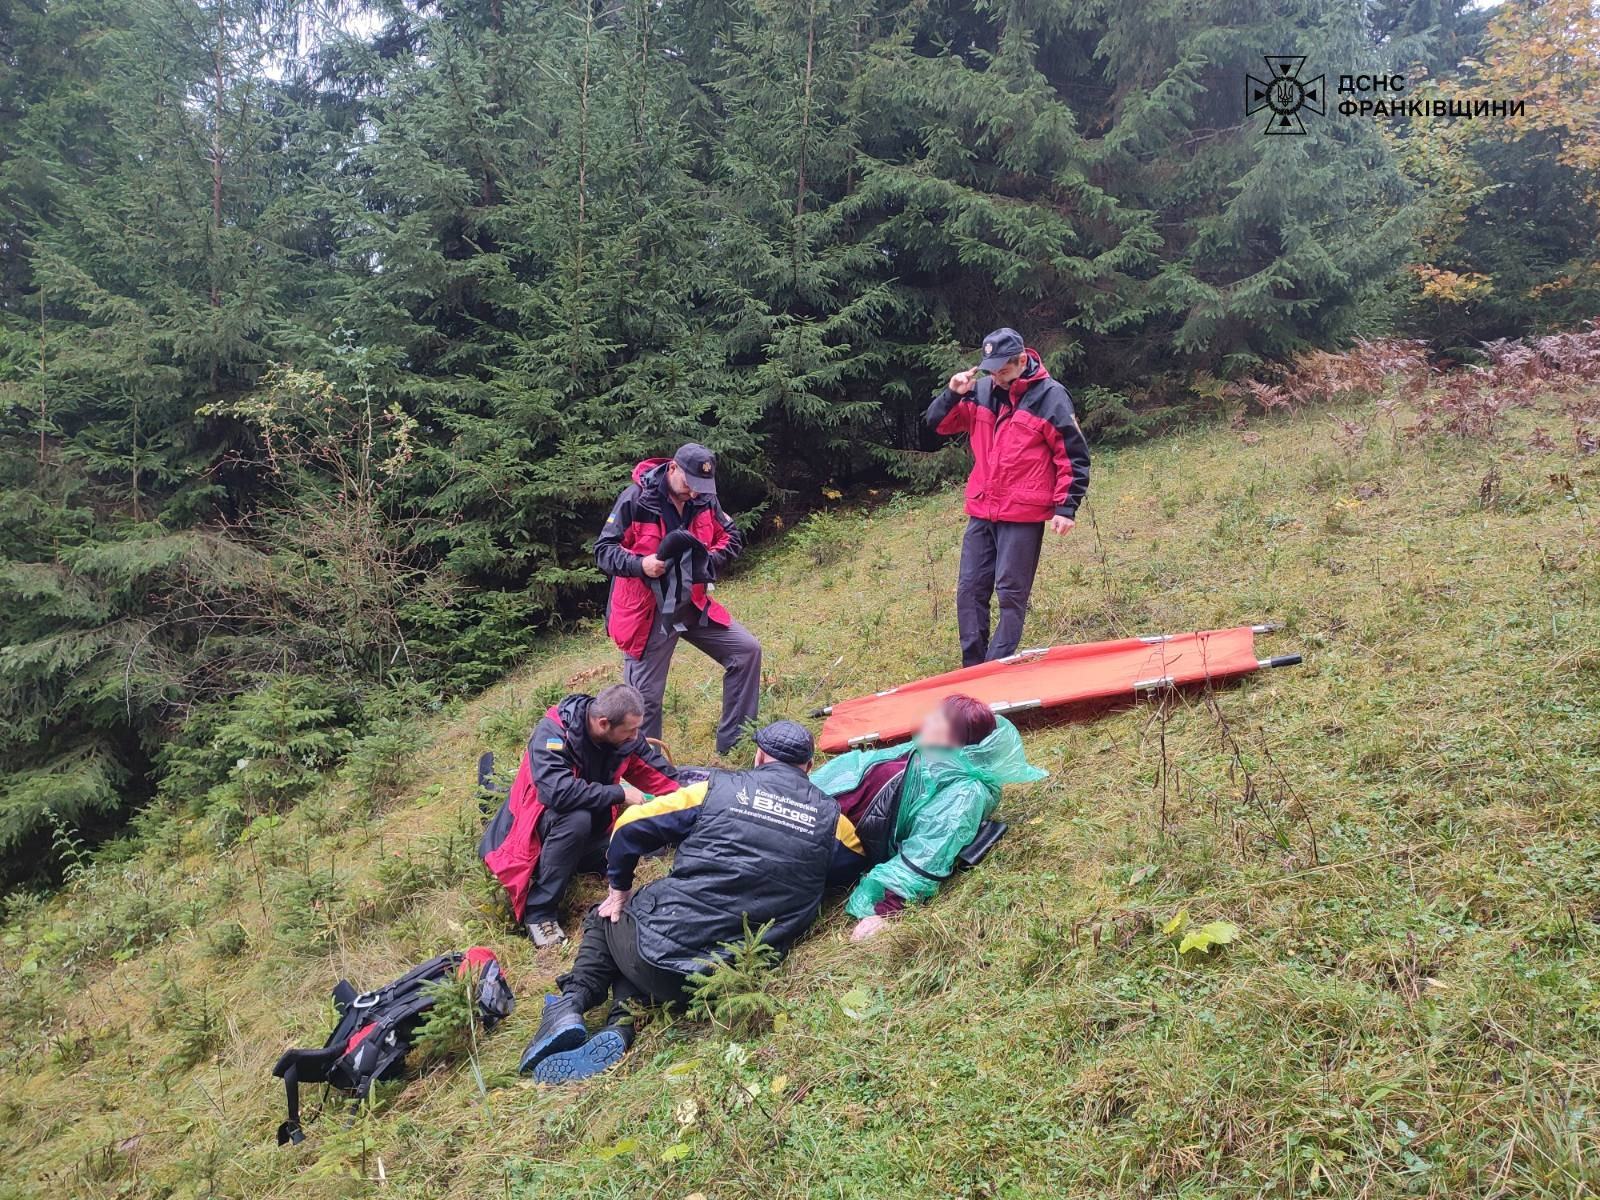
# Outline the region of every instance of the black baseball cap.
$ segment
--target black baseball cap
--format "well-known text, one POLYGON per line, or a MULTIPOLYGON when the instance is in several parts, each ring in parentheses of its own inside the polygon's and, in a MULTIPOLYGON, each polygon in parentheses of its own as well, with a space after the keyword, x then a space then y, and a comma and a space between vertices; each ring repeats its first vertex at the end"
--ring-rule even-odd
POLYGON ((697 443, 689 443, 679 447, 672 459, 685 472, 690 490, 699 495, 716 496, 715 471, 715 456, 704 446, 697 443))
POLYGON ((983 339, 983 358, 979 365, 979 369, 988 372, 996 371, 1017 358, 1025 349, 1025 344, 1021 335, 1015 330, 1008 327, 1003 327, 990 333, 983 339))
POLYGON ((809 731, 797 722, 790 720, 779 720, 769 724, 757 732, 754 739, 757 746, 773 758, 788 764, 803 767, 814 758, 814 741, 809 731))

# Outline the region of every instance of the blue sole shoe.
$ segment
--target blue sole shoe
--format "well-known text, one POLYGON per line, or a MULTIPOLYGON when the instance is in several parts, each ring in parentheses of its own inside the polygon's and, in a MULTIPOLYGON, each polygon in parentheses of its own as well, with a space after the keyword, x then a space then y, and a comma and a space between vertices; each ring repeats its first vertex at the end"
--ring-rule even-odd
POLYGON ((629 1044, 616 1029, 603 1029, 578 1048, 546 1057, 534 1068, 534 1077, 537 1082, 548 1084, 560 1084, 588 1078, 603 1072, 616 1064, 626 1053, 629 1044))
POLYGON ((524 1051, 518 1066, 519 1073, 527 1074, 548 1056, 575 1050, 584 1044, 588 1035, 580 1011, 565 997, 547 997, 545 1003, 545 1014, 540 1026, 524 1051))

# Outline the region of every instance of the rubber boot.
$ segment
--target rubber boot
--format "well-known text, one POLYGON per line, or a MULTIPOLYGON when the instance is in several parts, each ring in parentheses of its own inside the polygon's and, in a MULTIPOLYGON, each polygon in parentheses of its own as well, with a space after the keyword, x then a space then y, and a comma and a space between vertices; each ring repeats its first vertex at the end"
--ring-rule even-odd
POLYGON ((630 1023, 608 1024, 577 1048, 560 1053, 552 1054, 540 1061, 534 1071, 535 1081, 545 1084, 562 1084, 590 1078, 611 1068, 623 1057, 632 1044, 634 1031, 630 1023))
POLYGON ((554 1054, 573 1051, 583 1045, 587 1036, 581 1004, 577 997, 564 993, 559 995, 546 995, 541 1021, 532 1039, 526 1048, 519 1064, 519 1073, 527 1074, 547 1057, 554 1054))

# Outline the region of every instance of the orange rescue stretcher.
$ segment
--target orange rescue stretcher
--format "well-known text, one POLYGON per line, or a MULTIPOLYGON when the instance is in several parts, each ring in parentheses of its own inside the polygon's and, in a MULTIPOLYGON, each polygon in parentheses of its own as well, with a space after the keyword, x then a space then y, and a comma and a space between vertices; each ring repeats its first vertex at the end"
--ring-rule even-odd
POLYGON ((1273 631, 1274 625, 1254 625, 1218 630, 1152 636, 1025 650, 1006 658, 945 673, 818 710, 814 715, 827 716, 819 742, 822 750, 835 753, 862 746, 893 743, 913 735, 928 711, 950 694, 966 694, 988 703, 995 712, 1003 714, 1133 696, 1168 688, 1223 680, 1263 669, 1294 665, 1303 661, 1298 653, 1259 660, 1254 646, 1255 635, 1273 631))

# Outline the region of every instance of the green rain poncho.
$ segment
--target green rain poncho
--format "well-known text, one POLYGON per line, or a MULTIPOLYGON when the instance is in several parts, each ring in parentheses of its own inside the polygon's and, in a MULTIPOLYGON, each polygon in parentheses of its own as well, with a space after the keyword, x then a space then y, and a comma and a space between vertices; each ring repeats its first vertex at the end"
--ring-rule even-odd
MULTIPOLYGON (((923 749, 914 742, 902 787, 890 859, 871 868, 854 889, 846 904, 846 912, 859 919, 873 915, 875 905, 891 890, 909 904, 925 901, 937 892, 940 880, 952 873, 958 855, 996 808, 1003 784, 1034 782, 1048 777, 1048 773, 1029 764, 1019 735, 1012 724, 1001 716, 994 731, 979 744, 955 749, 923 749)), ((829 761, 811 775, 812 783, 837 796, 859 784, 865 772, 877 762, 906 755, 904 744, 876 749, 851 751, 829 761)))

